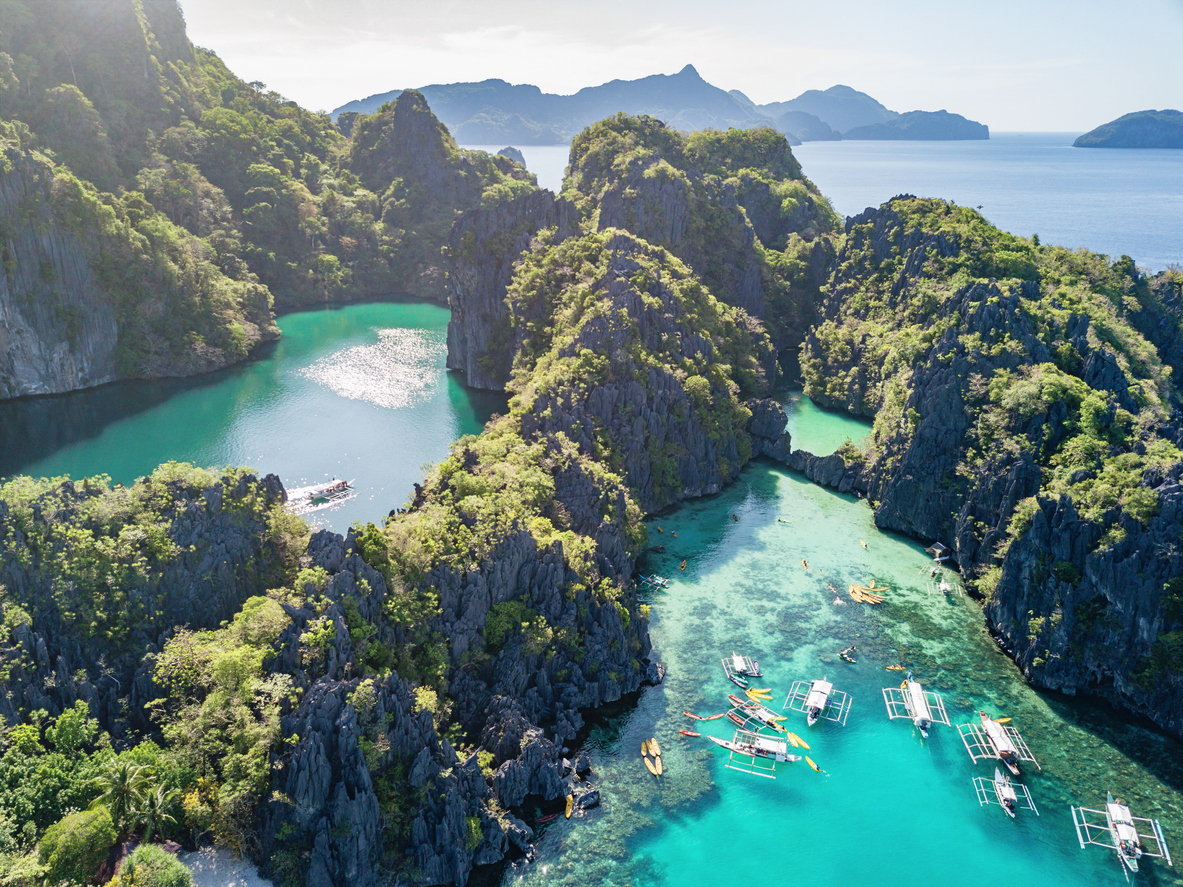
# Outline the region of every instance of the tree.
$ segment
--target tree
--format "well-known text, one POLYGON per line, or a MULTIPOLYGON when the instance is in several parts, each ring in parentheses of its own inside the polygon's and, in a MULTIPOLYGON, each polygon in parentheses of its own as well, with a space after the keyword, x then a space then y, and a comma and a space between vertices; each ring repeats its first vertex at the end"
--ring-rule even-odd
POLYGON ((176 819, 170 811, 178 792, 157 784, 155 791, 146 791, 132 813, 132 829, 143 827, 142 842, 147 845, 155 832, 170 823, 176 823, 176 819))
POLYGON ((62 881, 81 882, 89 880, 105 859, 118 838, 110 812, 104 807, 68 815, 47 830, 38 847, 38 861, 47 867, 47 879, 49 884, 57 884, 62 881))
POLYGON ((97 802, 104 805, 110 812, 112 818, 121 831, 131 824, 133 813, 141 806, 148 791, 150 770, 147 766, 123 759, 117 759, 109 764, 105 773, 95 781, 102 792, 97 802))
POLYGON ((181 862, 158 846, 144 843, 131 853, 124 863, 117 882, 120 887, 192 887, 193 882, 190 872, 181 862))

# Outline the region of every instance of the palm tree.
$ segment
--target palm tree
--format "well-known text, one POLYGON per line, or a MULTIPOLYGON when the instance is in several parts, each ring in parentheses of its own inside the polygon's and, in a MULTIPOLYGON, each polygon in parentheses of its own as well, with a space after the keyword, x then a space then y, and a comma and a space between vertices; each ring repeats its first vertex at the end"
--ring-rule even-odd
POLYGON ((116 759, 109 764, 105 773, 96 780, 101 792, 98 801, 106 805, 117 827, 123 833, 130 825, 130 814, 139 807, 149 788, 150 767, 124 759, 116 759))
POLYGON ((176 819, 169 811, 178 792, 167 788, 163 785, 157 785, 155 791, 145 792, 138 805, 132 812, 132 828, 143 826, 142 842, 146 844, 150 842, 153 833, 169 823, 175 823, 176 819))

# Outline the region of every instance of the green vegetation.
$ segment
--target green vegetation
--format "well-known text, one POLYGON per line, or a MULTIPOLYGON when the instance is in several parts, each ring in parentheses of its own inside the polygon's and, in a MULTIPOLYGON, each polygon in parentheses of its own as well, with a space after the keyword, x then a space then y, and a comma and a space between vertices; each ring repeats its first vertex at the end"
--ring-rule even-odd
POLYGON ((116 831, 112 823, 112 817, 106 808, 69 814, 46 831, 38 845, 38 862, 45 867, 47 883, 90 881, 116 841, 116 831))
POLYGON ((188 869, 172 855, 155 845, 141 844, 126 859, 117 878, 108 883, 113 887, 192 887, 192 877, 188 869))
POLYGON ((617 115, 588 127, 575 138, 563 194, 577 204, 595 231, 615 224, 666 248, 687 263, 718 298, 735 305, 752 298, 740 289, 750 286, 739 263, 750 261, 758 270, 766 301, 762 313, 774 343, 799 342, 813 313, 825 260, 812 266, 808 256, 817 241, 825 259, 832 255, 841 227, 837 214, 803 174, 784 136, 768 128, 699 131, 685 136, 653 118, 617 115))

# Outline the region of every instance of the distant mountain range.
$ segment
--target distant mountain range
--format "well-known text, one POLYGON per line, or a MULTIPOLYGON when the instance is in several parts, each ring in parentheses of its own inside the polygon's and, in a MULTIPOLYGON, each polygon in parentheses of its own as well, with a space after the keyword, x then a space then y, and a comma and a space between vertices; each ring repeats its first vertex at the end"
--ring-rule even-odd
MULTIPOLYGON (((989 139, 988 127, 947 111, 912 111, 900 115, 868 95, 841 84, 826 90, 810 90, 789 101, 758 105, 737 89, 727 92, 704 81, 691 64, 674 75, 653 75, 636 80, 616 80, 597 86, 585 88, 570 96, 545 93, 534 85, 515 85, 496 79, 469 83, 437 84, 418 88, 435 114, 462 144, 564 145, 589 124, 618 112, 652 115, 683 131, 713 128, 772 126, 785 134, 792 144, 813 140, 860 139, 989 139)), ((370 113, 399 96, 400 89, 350 102, 333 111, 333 116, 370 113)))
POLYGON ((1076 139, 1074 147, 1119 148, 1183 148, 1183 113, 1175 109, 1136 111, 1102 125, 1076 139))

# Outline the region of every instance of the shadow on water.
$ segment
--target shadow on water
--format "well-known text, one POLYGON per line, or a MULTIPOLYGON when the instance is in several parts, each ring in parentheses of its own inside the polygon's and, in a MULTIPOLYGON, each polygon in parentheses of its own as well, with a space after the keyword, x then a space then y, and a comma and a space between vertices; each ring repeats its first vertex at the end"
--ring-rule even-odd
POLYGON ((0 402, 0 479, 21 473, 23 469, 70 445, 98 438, 108 426, 148 411, 183 393, 216 386, 242 375, 253 365, 273 358, 279 342, 269 342, 259 347, 248 360, 230 367, 193 377, 115 382, 96 387, 59 394, 26 397, 0 402))

